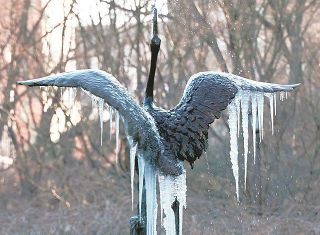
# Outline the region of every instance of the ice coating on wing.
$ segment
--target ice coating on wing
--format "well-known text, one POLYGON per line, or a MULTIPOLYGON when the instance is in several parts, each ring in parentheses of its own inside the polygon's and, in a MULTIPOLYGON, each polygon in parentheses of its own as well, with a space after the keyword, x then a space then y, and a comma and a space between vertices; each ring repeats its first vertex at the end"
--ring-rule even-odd
POLYGON ((62 73, 41 78, 16 82, 21 85, 34 86, 47 86, 70 87, 79 87, 102 99, 110 106, 117 110, 124 118, 128 124, 128 134, 133 137, 139 137, 140 142, 148 149, 153 149, 153 154, 158 154, 160 151, 160 137, 155 125, 153 118, 143 108, 139 106, 125 88, 112 75, 100 70, 90 69, 78 70, 75 71, 62 73))
MULTIPOLYGON (((150 235, 156 234, 156 218, 157 211, 156 188, 156 182, 157 170, 154 162, 161 153, 162 149, 161 144, 160 137, 153 118, 141 107, 136 103, 126 90, 112 75, 100 70, 78 70, 73 72, 68 72, 32 80, 18 82, 18 84, 32 86, 47 86, 70 87, 79 87, 91 94, 93 98, 99 97, 99 99, 103 99, 107 104, 115 110, 116 128, 116 139, 118 139, 119 133, 119 115, 125 120, 125 127, 127 136, 137 143, 137 150, 140 156, 138 159, 139 165, 139 202, 142 198, 143 181, 145 181, 147 206, 147 234, 150 235)), ((140 213, 141 215, 141 208, 139 208, 140 213)))
MULTIPOLYGON (((292 91, 300 85, 301 84, 282 85, 273 83, 261 82, 248 79, 241 77, 240 76, 228 73, 211 71, 207 71, 205 72, 200 72, 196 74, 193 75, 189 80, 186 86, 187 86, 195 79, 196 79, 201 76, 209 76, 214 78, 214 76, 220 76, 227 80, 228 81, 232 82, 239 90, 248 90, 252 92, 256 91, 258 92, 259 91, 265 93, 283 92, 287 92, 292 91)), ((187 90, 184 91, 187 92, 187 90)))
POLYGON ((243 136, 244 146, 244 157, 245 175, 245 189, 246 187, 247 173, 248 147, 249 132, 248 131, 248 120, 249 110, 250 92, 248 91, 242 91, 241 98, 241 103, 242 121, 243 136))
POLYGON ((228 122, 230 131, 230 157, 232 165, 233 174, 235 179, 237 200, 239 201, 239 176, 238 155, 238 149, 237 128, 238 123, 237 116, 238 118, 237 110, 236 99, 237 99, 242 96, 236 96, 233 101, 229 104, 228 108, 229 118, 228 122))
POLYGON ((159 181, 160 199, 161 215, 162 213, 166 216, 162 219, 166 234, 167 235, 176 235, 176 227, 174 211, 172 209, 172 205, 176 199, 179 203, 179 235, 182 235, 183 213, 183 209, 186 208, 186 189, 187 191, 186 182, 186 175, 184 170, 182 175, 177 176, 159 175, 159 181))
POLYGON ((156 230, 157 210, 157 199, 156 194, 157 196, 156 189, 157 191, 156 184, 156 179, 157 171, 154 165, 154 164, 151 163, 147 161, 145 161, 144 179, 145 183, 146 191, 146 207, 147 221, 146 225, 147 235, 153 235, 157 233, 156 230))

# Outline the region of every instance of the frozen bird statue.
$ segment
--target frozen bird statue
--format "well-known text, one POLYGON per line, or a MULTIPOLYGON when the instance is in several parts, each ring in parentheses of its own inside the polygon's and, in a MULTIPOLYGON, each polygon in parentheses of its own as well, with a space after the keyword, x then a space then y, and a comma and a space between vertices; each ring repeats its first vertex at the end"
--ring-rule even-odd
MULTIPOLYGON (((274 92, 288 92, 293 90, 300 84, 288 85, 283 85, 253 81, 232 74, 208 71, 195 74, 189 79, 180 102, 171 110, 167 110, 157 107, 153 100, 154 81, 157 58, 161 42, 158 36, 157 23, 157 13, 154 9, 153 24, 153 37, 151 41, 151 64, 143 106, 139 105, 115 77, 105 71, 89 69, 67 72, 31 80, 21 81, 17 84, 31 86, 51 86, 80 88, 104 100, 104 102, 118 111, 122 118, 131 148, 135 150, 132 157, 138 156, 139 168, 139 181, 146 189, 146 212, 147 216, 146 229, 148 235, 156 233, 156 191, 156 175, 159 176, 160 195, 161 207, 166 216, 163 220, 163 224, 168 234, 182 234, 182 213, 181 209, 185 204, 185 187, 181 186, 185 180, 185 173, 183 161, 187 161, 192 166, 207 148, 208 133, 209 125, 221 116, 221 112, 228 107, 231 145, 230 153, 233 171, 236 180, 237 196, 239 195, 238 188, 238 152, 236 143, 239 126, 240 111, 242 117, 243 134, 245 138, 245 128, 248 128, 248 109, 251 102, 253 119, 257 118, 258 125, 262 130, 263 114, 263 102, 264 96, 269 98, 272 108, 274 103, 274 92), (178 201, 178 208, 171 210, 178 201), (165 193, 160 191, 166 189, 165 193), (177 186, 181 180, 181 185, 177 186)), ((139 201, 141 202, 143 187, 139 186, 139 201)), ((253 128, 257 121, 253 121, 253 128)))

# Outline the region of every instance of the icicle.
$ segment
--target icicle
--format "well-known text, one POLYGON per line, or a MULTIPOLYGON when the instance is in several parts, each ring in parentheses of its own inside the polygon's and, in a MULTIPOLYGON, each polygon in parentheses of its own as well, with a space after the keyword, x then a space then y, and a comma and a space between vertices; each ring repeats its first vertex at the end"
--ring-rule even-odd
POLYGON ((135 163, 137 148, 137 143, 133 143, 131 140, 130 147, 130 164, 131 180, 131 185, 132 207, 132 211, 133 209, 134 193, 134 177, 135 167, 135 163))
POLYGON ((68 100, 68 104, 71 108, 74 104, 76 95, 76 88, 72 88, 70 87, 68 88, 67 89, 68 100))
POLYGON ((160 175, 159 178, 160 199, 160 206, 161 214, 163 213, 165 214, 165 218, 163 218, 162 223, 167 235, 175 235, 175 217, 174 212, 171 207, 173 202, 175 201, 175 198, 173 194, 173 184, 170 176, 164 176, 160 175))
POLYGON ((183 216, 183 209, 186 209, 186 193, 187 189, 186 180, 186 176, 185 171, 183 174, 178 177, 178 184, 177 182, 178 187, 176 188, 177 194, 177 199, 179 202, 179 235, 182 235, 183 216))
MULTIPOLYGON (((238 152, 237 133, 237 107, 236 102, 235 100, 230 103, 228 107, 229 117, 228 124, 229 122, 230 134, 230 155, 232 166, 233 174, 235 179, 237 200, 239 201, 239 175, 238 156, 238 152)), ((235 99, 239 98, 236 95, 235 99)))
POLYGON ((237 98, 235 98, 235 103, 237 107, 237 122, 238 138, 240 134, 240 112, 241 114, 240 106, 241 102, 239 98, 243 97, 242 96, 243 91, 240 90, 237 95, 237 98))
POLYGON ((64 88, 62 86, 60 89, 60 98, 62 99, 63 98, 64 88))
POLYGON ((289 98, 288 97, 288 92, 286 90, 285 95, 285 99, 289 98))
POLYGON ((138 155, 138 163, 139 179, 139 216, 140 220, 142 218, 141 209, 142 202, 143 188, 144 181, 145 167, 145 161, 143 157, 144 156, 138 155))
POLYGON ((66 88, 67 92, 67 96, 69 97, 67 97, 69 101, 70 102, 73 96, 72 92, 73 94, 72 88, 68 87, 66 88))
POLYGON ((244 156, 245 174, 245 187, 246 189, 247 172, 247 168, 248 150, 248 115, 249 107, 250 93, 247 91, 246 91, 242 93, 241 101, 242 119, 243 138, 244 142, 244 156))
POLYGON ((276 117, 277 106, 277 102, 276 104, 277 100, 277 93, 274 93, 274 114, 276 117))
POLYGON ((239 138, 240 130, 240 111, 241 113, 240 106, 240 99, 238 99, 242 97, 242 95, 243 91, 241 90, 239 90, 237 94, 237 97, 239 98, 235 98, 236 109, 237 113, 237 134, 239 138))
MULTIPOLYGON (((101 130, 100 143, 102 147, 103 135, 103 121, 104 107, 105 103, 103 98, 98 97, 94 95, 88 91, 84 89, 81 90, 83 91, 90 96, 92 102, 92 106, 93 110, 97 105, 98 107, 98 111, 100 122, 100 132, 101 130)), ((110 113, 110 122, 112 122, 112 113, 110 113)), ((111 129, 112 123, 110 123, 110 132, 111 134, 111 129)), ((109 111, 113 109, 111 108, 113 107, 109 106, 109 111)))
POLYGON ((145 162, 145 178, 144 176, 146 191, 146 203, 147 221, 146 225, 147 231, 147 235, 153 235, 157 233, 156 230, 157 211, 157 207, 156 186, 156 170, 154 165, 149 162, 145 162))
POLYGON ((100 139, 100 143, 102 147, 103 135, 103 120, 104 104, 104 100, 101 98, 99 98, 98 101, 99 118, 100 120, 100 135, 101 133, 100 139))
POLYGON ((284 92, 281 91, 280 94, 280 101, 283 101, 284 99, 284 92))
POLYGON ((264 103, 264 97, 263 93, 259 92, 257 94, 258 113, 258 118, 259 128, 260 140, 260 144, 263 138, 263 133, 264 129, 263 124, 263 119, 264 103))
POLYGON ((255 164, 256 154, 256 138, 257 120, 257 100, 256 93, 252 93, 251 96, 252 115, 252 125, 253 143, 254 158, 254 162, 255 164))
MULTIPOLYGON (((259 130, 259 138, 261 143, 264 135, 264 96, 269 97, 270 108, 271 126, 272 134, 274 134, 274 117, 276 114, 276 104, 277 94, 272 92, 270 93, 265 93, 260 91, 256 91, 246 90, 248 88, 245 86, 241 87, 241 84, 239 84, 239 89, 234 99, 228 106, 229 115, 230 143, 230 155, 232 166, 233 173, 236 183, 236 191, 238 202, 239 200, 239 172, 238 149, 238 139, 240 132, 240 120, 242 117, 242 123, 244 147, 245 180, 245 188, 247 183, 248 153, 248 142, 249 137, 248 128, 248 120, 249 104, 251 101, 252 117, 252 131, 253 141, 254 163, 256 158, 257 150, 256 146, 257 146, 256 140, 257 138, 256 134, 259 130)), ((280 100, 283 100, 285 96, 287 99, 287 92, 280 92, 280 100)))
POLYGON ((160 221, 163 226, 163 210, 164 210, 163 206, 163 202, 165 199, 166 195, 167 195, 169 194, 164 194, 166 193, 164 192, 168 190, 163 190, 163 186, 164 188, 162 181, 164 179, 160 177, 163 175, 159 174, 158 175, 159 188, 160 198, 160 221))
POLYGON ((186 182, 186 177, 185 172, 181 175, 176 177, 165 175, 159 175, 159 184, 160 196, 161 214, 163 211, 165 216, 163 219, 163 225, 166 231, 166 235, 176 235, 176 228, 174 211, 172 209, 172 205, 176 199, 179 203, 179 235, 182 235, 183 213, 183 208, 186 208, 186 189, 187 191, 186 182))
POLYGON ((109 107, 109 112, 110 118, 109 123, 110 121, 110 140, 111 142, 112 134, 112 123, 113 113, 113 109, 110 105, 109 107))
POLYGON ((68 88, 68 98, 71 105, 73 98, 73 88, 68 88))
POLYGON ((115 112, 115 120, 116 136, 116 164, 118 163, 118 159, 119 145, 119 113, 116 109, 115 112))

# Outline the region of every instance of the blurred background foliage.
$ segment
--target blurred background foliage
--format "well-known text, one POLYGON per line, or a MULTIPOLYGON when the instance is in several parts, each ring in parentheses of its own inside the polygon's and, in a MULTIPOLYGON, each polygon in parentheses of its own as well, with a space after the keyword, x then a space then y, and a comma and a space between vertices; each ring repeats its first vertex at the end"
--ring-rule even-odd
MULTIPOLYGON (((269 112, 265 112, 265 136, 258 149, 258 155, 255 165, 250 154, 248 183, 246 188, 242 185, 240 193, 240 205, 235 200, 235 187, 229 157, 229 138, 226 113, 213 123, 209 131, 209 147, 206 154, 197 161, 193 171, 186 165, 188 173, 187 207, 184 218, 184 234, 320 234, 320 92, 320 2, 316 0, 215 0, 178 1, 110 0, 12 0, 8 1, 0 0, 1 5, 0 40, 0 166, 0 234, 129 234, 128 219, 132 216, 128 167, 128 149, 123 129, 120 129, 119 161, 116 165, 115 138, 115 124, 109 125, 110 114, 106 109, 103 143, 100 147, 100 130, 97 108, 91 105, 91 100, 84 93, 57 89, 30 89, 15 86, 16 81, 82 68, 99 68, 113 74, 134 96, 137 102, 142 102, 150 62, 151 14, 152 4, 158 5, 160 16, 159 29, 162 41, 157 68, 155 88, 155 99, 159 106, 170 109, 178 102, 188 79, 194 73, 209 70, 229 72, 254 80, 281 83, 302 83, 301 87, 284 101, 278 101, 274 136, 270 132, 269 112)), ((240 166, 243 170, 243 159, 240 155, 240 166)), ((265 110, 270 109, 266 103, 265 110)))

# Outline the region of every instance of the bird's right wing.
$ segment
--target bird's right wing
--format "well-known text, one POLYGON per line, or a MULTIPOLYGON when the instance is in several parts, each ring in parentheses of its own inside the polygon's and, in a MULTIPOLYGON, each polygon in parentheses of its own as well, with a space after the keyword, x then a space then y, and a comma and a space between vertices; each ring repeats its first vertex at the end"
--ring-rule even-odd
POLYGON ((207 146, 208 132, 209 125, 216 119, 220 118, 222 110, 225 110, 235 97, 246 92, 250 95, 261 94, 262 96, 281 91, 291 91, 300 84, 290 85, 283 85, 253 81, 231 74, 208 71, 196 74, 191 77, 188 82, 181 100, 177 106, 165 115, 155 115, 155 117, 160 133, 164 133, 164 137, 168 143, 171 143, 170 148, 179 159, 186 160, 192 165, 195 160, 201 156, 202 152, 206 150, 207 146))
POLYGON ((127 134, 131 137, 134 142, 138 143, 140 149, 146 148, 150 148, 156 153, 160 151, 159 142, 159 135, 156 129, 153 118, 141 107, 136 103, 132 97, 123 86, 119 83, 117 79, 110 74, 100 70, 86 69, 88 70, 78 70, 70 72, 66 72, 41 78, 16 82, 21 85, 36 86, 78 87, 85 90, 102 99, 109 105, 116 109, 124 119, 126 124, 127 134))

